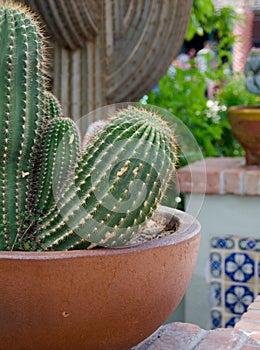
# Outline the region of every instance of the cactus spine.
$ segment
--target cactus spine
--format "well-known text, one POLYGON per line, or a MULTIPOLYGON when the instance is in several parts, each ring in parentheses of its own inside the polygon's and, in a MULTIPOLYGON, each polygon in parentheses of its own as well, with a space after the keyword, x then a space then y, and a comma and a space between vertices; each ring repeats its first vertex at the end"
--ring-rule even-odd
POLYGON ((174 142, 169 131, 153 112, 135 109, 119 111, 87 147, 75 169, 75 176, 69 187, 63 193, 56 209, 49 212, 42 220, 36 233, 44 249, 70 249, 84 242, 94 243, 106 246, 116 246, 126 244, 145 221, 152 213, 157 206, 173 174, 175 161, 174 142))
POLYGON ((5 4, 0 10, 0 50, 1 54, 0 67, 0 133, 1 137, 0 154, 0 184, 1 188, 0 199, 1 204, 0 211, 0 221, 2 225, 2 233, 0 240, 0 249, 11 248, 20 235, 26 204, 26 194, 28 190, 28 176, 32 167, 30 155, 38 137, 38 126, 41 122, 43 115, 43 91, 44 87, 42 41, 36 23, 28 13, 17 6, 5 4))

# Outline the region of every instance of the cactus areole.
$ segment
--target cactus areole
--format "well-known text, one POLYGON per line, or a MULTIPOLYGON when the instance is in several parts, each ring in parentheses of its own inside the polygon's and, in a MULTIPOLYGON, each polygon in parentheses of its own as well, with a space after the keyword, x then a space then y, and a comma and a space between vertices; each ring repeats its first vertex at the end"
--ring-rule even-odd
POLYGON ((44 47, 43 40, 37 21, 27 9, 11 2, 0 2, 0 133, 1 137, 0 152, 0 226, 0 250, 65 250, 79 248, 91 248, 95 246, 116 247, 126 245, 141 228, 157 207, 174 175, 176 158, 175 151, 175 141, 170 128, 153 110, 132 107, 118 110, 112 116, 108 116, 108 122, 90 138, 86 146, 82 149, 79 133, 75 124, 71 119, 63 117, 58 101, 52 94, 46 91, 44 47))

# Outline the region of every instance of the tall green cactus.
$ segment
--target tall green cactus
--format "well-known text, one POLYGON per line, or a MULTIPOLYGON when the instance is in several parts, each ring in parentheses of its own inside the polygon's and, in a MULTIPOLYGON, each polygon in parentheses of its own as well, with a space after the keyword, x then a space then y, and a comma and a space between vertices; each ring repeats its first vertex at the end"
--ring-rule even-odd
POLYGON ((0 249, 7 248, 11 249, 20 234, 20 230, 25 212, 29 175, 32 167, 30 155, 39 136, 38 126, 42 123, 43 111, 43 98, 44 84, 42 39, 35 20, 27 12, 12 4, 5 2, 0 9, 0 93, 0 136, 1 140, 0 147, 0 184, 1 188, 0 195, 0 218, 1 226, 0 249))
POLYGON ((36 234, 44 249, 70 249, 83 242, 88 242, 102 245, 115 246, 126 244, 145 221, 152 213, 159 203, 174 172, 175 154, 174 141, 169 130, 158 116, 150 111, 135 108, 119 111, 102 130, 91 140, 77 165, 70 185, 62 194, 57 204, 58 208, 52 209, 41 221, 36 234))
POLYGON ((0 143, 0 250, 26 249, 55 250, 62 250, 96 245, 113 246, 125 245, 151 215, 160 201, 173 174, 176 159, 174 138, 168 126, 151 110, 132 108, 119 110, 90 137, 84 150, 80 150, 80 139, 77 127, 71 119, 60 117, 62 113, 55 97, 45 91, 43 46, 41 35, 36 22, 26 10, 9 2, 0 3, 0 132, 2 143, 0 143))

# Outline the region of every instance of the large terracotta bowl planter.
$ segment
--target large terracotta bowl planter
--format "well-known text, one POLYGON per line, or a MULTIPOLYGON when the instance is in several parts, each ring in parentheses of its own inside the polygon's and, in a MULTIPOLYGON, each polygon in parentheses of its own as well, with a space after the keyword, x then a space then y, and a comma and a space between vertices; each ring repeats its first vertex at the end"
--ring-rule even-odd
MULTIPOLYGON (((130 247, 113 249, 101 249, 89 251, 51 252, 46 253, 0 252, 0 349, 19 350, 117 350, 128 349, 143 340, 159 327, 170 315, 182 299, 195 267, 200 239, 200 225, 194 218, 181 212, 174 211, 181 222, 178 231, 166 237, 130 247)), ((168 215, 173 213, 173 209, 163 207, 159 210, 168 215)))
POLYGON ((229 118, 233 134, 245 150, 246 160, 246 165, 256 165, 260 166, 260 106, 236 106, 229 108, 228 113, 229 118))

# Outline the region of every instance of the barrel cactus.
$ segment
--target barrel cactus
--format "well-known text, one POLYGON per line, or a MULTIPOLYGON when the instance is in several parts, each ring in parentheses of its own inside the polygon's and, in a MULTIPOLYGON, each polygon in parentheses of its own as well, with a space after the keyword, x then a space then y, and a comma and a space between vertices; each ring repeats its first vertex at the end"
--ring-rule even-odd
POLYGON ((71 181, 57 199, 57 205, 46 215, 40 219, 36 235, 44 248, 67 249, 87 242, 107 246, 125 245, 156 208, 166 189, 169 182, 173 175, 175 162, 174 141, 168 128, 154 112, 135 108, 119 110, 110 120, 101 131, 92 138, 81 155, 71 181))
POLYGON ((61 109, 56 98, 46 91, 43 38, 37 22, 27 9, 11 2, 0 2, 0 132, 2 141, 0 147, 0 184, 1 188, 0 225, 0 250, 64 250, 78 248, 90 248, 97 245, 113 247, 127 244, 155 210, 164 194, 169 182, 174 175, 176 158, 175 151, 175 140, 169 127, 153 110, 131 107, 116 111, 88 140, 87 145, 82 146, 77 126, 71 119, 62 117, 61 109))

